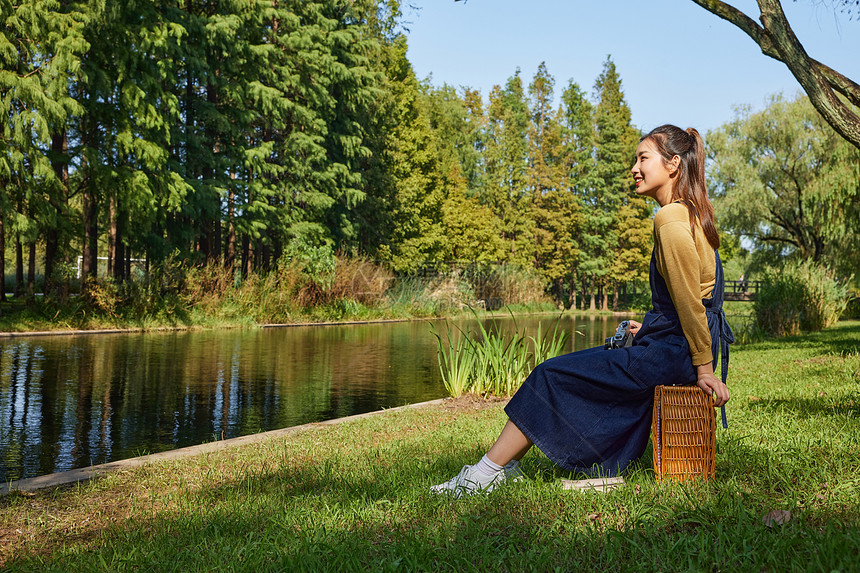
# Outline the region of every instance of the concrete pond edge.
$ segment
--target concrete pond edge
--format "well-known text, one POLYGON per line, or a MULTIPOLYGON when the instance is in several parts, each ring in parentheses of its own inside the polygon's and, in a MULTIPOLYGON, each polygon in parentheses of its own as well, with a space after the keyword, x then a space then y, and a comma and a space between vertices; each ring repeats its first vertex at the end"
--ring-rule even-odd
POLYGON ((310 429, 335 425, 345 422, 402 410, 428 407, 445 403, 448 399, 443 398, 424 402, 358 414, 346 417, 311 423, 212 442, 172 450, 103 464, 40 476, 12 481, 0 484, 0 496, 4 496, 14 491, 29 492, 83 482, 114 471, 136 468, 152 463, 174 460, 256 443, 293 434, 310 429))

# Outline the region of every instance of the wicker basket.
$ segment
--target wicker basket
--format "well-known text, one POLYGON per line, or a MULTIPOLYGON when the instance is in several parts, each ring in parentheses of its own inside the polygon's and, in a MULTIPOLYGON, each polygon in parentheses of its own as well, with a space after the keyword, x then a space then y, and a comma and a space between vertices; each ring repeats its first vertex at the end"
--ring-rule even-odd
POLYGON ((696 386, 656 386, 655 391, 653 417, 653 458, 657 480, 674 479, 682 481, 693 478, 713 478, 715 470, 715 439, 716 423, 712 397, 696 386))

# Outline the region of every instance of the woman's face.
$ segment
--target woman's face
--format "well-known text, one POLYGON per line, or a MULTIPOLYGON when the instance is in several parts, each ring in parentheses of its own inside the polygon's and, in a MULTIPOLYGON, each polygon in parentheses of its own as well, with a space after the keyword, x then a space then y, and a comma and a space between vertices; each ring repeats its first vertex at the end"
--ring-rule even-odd
POLYGON ((635 162, 631 170, 635 182, 637 194, 653 198, 662 206, 671 202, 673 182, 672 175, 676 172, 677 168, 675 161, 681 159, 676 156, 668 166, 664 163, 663 159, 650 139, 641 141, 635 154, 635 162))

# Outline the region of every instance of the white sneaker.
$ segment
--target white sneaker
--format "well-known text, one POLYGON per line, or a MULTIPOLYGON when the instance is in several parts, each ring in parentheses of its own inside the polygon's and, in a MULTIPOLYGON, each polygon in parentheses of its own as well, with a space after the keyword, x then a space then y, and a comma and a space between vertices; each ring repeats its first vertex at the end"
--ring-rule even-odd
POLYGON ((487 476, 477 471, 474 466, 466 465, 462 469, 458 475, 443 483, 431 487, 430 492, 440 494, 449 494, 456 499, 466 495, 471 495, 475 493, 488 493, 504 483, 507 477, 505 469, 500 470, 491 476, 487 476))

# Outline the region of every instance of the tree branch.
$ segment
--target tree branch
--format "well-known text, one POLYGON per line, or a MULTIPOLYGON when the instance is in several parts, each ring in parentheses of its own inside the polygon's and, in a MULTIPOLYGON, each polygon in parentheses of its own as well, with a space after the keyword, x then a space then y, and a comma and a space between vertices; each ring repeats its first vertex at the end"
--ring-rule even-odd
POLYGON ((790 27, 778 0, 758 0, 761 15, 760 20, 768 35, 782 56, 782 60, 804 89, 815 107, 828 123, 844 138, 860 149, 860 117, 837 96, 824 76, 814 65, 790 27))
POLYGON ((809 57, 789 26, 778 0, 758 0, 761 25, 739 10, 721 0, 692 0, 697 4, 717 16, 737 26, 758 44, 764 54, 785 64, 809 96, 814 106, 829 124, 845 139, 860 150, 860 117, 852 109, 839 99, 834 90, 844 96, 854 105, 860 107, 860 85, 840 73, 809 57))

